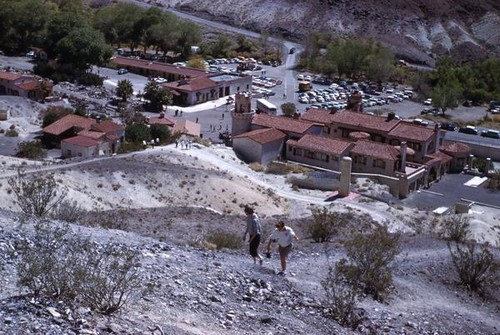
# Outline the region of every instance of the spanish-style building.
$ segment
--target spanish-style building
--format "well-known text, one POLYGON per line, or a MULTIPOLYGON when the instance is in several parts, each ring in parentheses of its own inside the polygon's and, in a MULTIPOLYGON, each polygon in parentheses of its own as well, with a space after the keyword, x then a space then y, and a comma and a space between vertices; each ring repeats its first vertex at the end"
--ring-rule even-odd
POLYGON ((234 94, 238 92, 251 89, 252 85, 252 76, 236 74, 216 73, 209 73, 203 70, 194 68, 176 66, 171 64, 117 56, 111 60, 120 68, 125 68, 131 72, 150 77, 163 77, 169 81, 160 85, 172 93, 174 105, 189 106, 213 100, 234 94))
POLYGON ((346 110, 335 112, 319 109, 310 109, 297 119, 262 114, 254 115, 248 112, 248 108, 243 108, 242 112, 235 111, 232 116, 239 132, 233 144, 235 152, 241 152, 244 146, 246 160, 264 163, 263 157, 273 156, 303 164, 334 171, 340 171, 340 162, 343 157, 351 156, 353 176, 367 176, 388 185, 394 195, 405 197, 411 192, 439 178, 446 173, 456 171, 464 166, 470 149, 466 145, 452 144, 443 141, 446 133, 437 127, 428 128, 397 119, 393 113, 384 117, 346 110), (251 153, 250 141, 256 136, 255 129, 260 129, 263 134, 265 129, 277 129, 286 135, 286 150, 278 157, 273 149, 267 154, 263 145, 254 145, 256 153, 251 153), (247 139, 245 146, 241 144, 241 139, 247 139))
POLYGON ((38 101, 44 100, 45 96, 50 95, 53 85, 50 81, 36 78, 35 76, 6 71, 0 71, 0 95, 10 95, 23 97, 38 101))
POLYGON ((233 147, 236 154, 244 161, 248 163, 254 162, 258 162, 262 164, 266 164, 281 157, 286 136, 286 134, 281 131, 274 128, 261 128, 244 133, 233 137, 233 147))
POLYGON ((69 114, 49 125, 43 129, 44 141, 47 145, 61 147, 61 155, 63 158, 74 157, 80 157, 87 158, 105 155, 111 155, 117 153, 121 142, 125 139, 125 127, 110 120, 105 120, 99 123, 97 120, 73 114, 69 114))

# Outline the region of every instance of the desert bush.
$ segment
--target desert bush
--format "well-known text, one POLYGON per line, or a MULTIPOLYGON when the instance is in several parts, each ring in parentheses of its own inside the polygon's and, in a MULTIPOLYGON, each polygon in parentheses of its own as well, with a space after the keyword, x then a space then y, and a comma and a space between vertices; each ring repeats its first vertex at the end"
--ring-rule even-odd
POLYGON ((5 132, 5 136, 8 137, 18 137, 19 135, 19 134, 16 129, 9 129, 5 132))
POLYGON ((260 172, 264 171, 265 169, 263 165, 259 163, 255 162, 249 164, 249 168, 253 170, 253 171, 260 172))
POLYGON ((336 263, 335 268, 339 275, 343 276, 348 284, 356 290, 372 296, 375 300, 384 301, 390 292, 393 281, 391 264, 399 252, 400 234, 390 234, 385 226, 381 225, 376 227, 371 233, 365 235, 360 233, 355 234, 351 240, 345 243, 347 258, 342 258, 336 263))
POLYGON ((86 213, 85 218, 82 223, 85 225, 92 227, 101 227, 107 229, 115 229, 126 230, 128 227, 128 222, 126 218, 126 212, 118 210, 112 213, 106 212, 99 210, 93 210, 86 213))
POLYGON ((132 299, 141 297, 149 293, 142 286, 138 270, 138 253, 123 246, 111 244, 99 245, 80 235, 72 233, 68 226, 59 226, 52 224, 39 223, 36 227, 35 233, 32 240, 24 239, 16 246, 19 256, 17 264, 18 278, 18 285, 38 297, 43 298, 55 298, 68 302, 77 301, 90 308, 105 314, 111 314, 119 310, 132 299))
POLYGON ((487 185, 487 188, 493 190, 500 190, 500 169, 496 169, 490 174, 487 185))
POLYGON ((312 171, 310 168, 308 168, 301 166, 297 164, 288 163, 276 162, 271 162, 267 165, 266 169, 266 173, 284 175, 290 173, 306 173, 312 171))
POLYGON ((448 247, 453 264, 459 278, 459 283, 471 291, 477 291, 491 287, 497 286, 499 282, 500 263, 496 261, 493 254, 489 249, 489 243, 484 243, 479 249, 477 241, 468 241, 464 244, 455 243, 453 248, 452 243, 448 242, 448 247))
POLYGON ((443 238, 452 241, 459 242, 463 242, 467 240, 470 233, 469 225, 469 219, 465 217, 456 215, 450 215, 443 217, 440 221, 441 231, 440 229, 439 235, 443 238))
POLYGON ((9 178, 8 183, 16 198, 16 202, 24 213, 28 215, 33 215, 37 217, 43 217, 53 208, 59 204, 65 197, 68 192, 64 189, 58 192, 57 187, 57 183, 53 174, 44 175, 40 174, 27 175, 21 171, 19 171, 17 177, 13 177, 9 178))
POLYGON ((94 73, 84 73, 78 78, 78 82, 80 85, 89 86, 102 86, 103 84, 104 78, 94 73))
POLYGON ((331 266, 325 279, 320 282, 325 292, 325 297, 323 305, 325 306, 325 311, 328 317, 331 318, 343 326, 350 327, 353 329, 357 328, 361 321, 361 317, 356 310, 356 305, 359 294, 346 280, 346 278, 340 274, 331 266))
POLYGON ((241 237, 234 233, 222 230, 217 230, 209 232, 206 236, 206 241, 215 245, 218 250, 225 248, 232 249, 237 249, 241 247, 241 237))
POLYGON ((120 146, 118 152, 119 154, 124 153, 138 151, 144 150, 144 147, 142 143, 138 142, 123 142, 120 146))
POLYGON ((16 154, 17 157, 21 157, 31 159, 40 159, 45 158, 47 154, 46 153, 43 149, 40 141, 24 141, 18 144, 18 151, 16 154))
POLYGON ((329 210, 328 208, 323 207, 321 208, 311 208, 312 217, 312 221, 307 227, 307 231, 308 233, 314 241, 320 243, 329 241, 333 235, 337 233, 339 228, 345 227, 349 219, 350 214, 334 212, 329 210))
POLYGON ((54 207, 50 213, 50 217, 54 219, 72 223, 79 221, 84 218, 86 211, 81 205, 80 206, 76 200, 72 201, 64 200, 58 204, 54 207))

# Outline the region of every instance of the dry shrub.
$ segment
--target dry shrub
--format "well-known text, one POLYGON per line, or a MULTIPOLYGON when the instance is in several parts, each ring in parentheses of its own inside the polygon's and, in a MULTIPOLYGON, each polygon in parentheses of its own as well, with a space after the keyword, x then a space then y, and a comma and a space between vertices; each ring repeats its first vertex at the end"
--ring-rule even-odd
POLYGON ((305 173, 313 171, 309 168, 304 167, 297 164, 289 163, 275 162, 271 162, 267 165, 266 169, 266 173, 272 174, 285 175, 289 173, 305 173))
POLYGON ((54 297, 67 302, 73 302, 77 301, 90 308, 105 314, 111 314, 119 310, 130 301, 144 296, 150 292, 143 288, 142 279, 138 267, 138 253, 124 246, 110 243, 102 245, 93 242, 88 238, 71 231, 69 227, 43 223, 38 223, 33 238, 21 240, 16 246, 19 257, 17 264, 19 286, 27 289, 32 294, 38 297, 50 299, 54 297))
POLYGON ((459 283, 471 291, 481 291, 484 293, 488 289, 497 290, 500 278, 500 263, 495 259, 488 243, 482 245, 478 249, 478 243, 474 241, 469 241, 464 244, 455 243, 454 249, 449 241, 448 246, 452 260, 454 266, 459 278, 459 283))
POLYGON ((233 249, 239 249, 242 244, 241 237, 235 233, 229 232, 222 230, 214 230, 216 231, 209 232, 206 236, 206 242, 210 243, 216 246, 216 249, 219 250, 224 248, 233 249))
POLYGON ((253 170, 253 171, 260 172, 264 171, 264 166, 259 163, 255 162, 249 164, 249 168, 253 170))
POLYGON ((400 234, 390 234, 385 226, 377 226, 371 233, 366 234, 357 233, 345 244, 347 257, 339 260, 335 266, 335 271, 344 278, 345 282, 351 286, 353 290, 363 292, 364 294, 371 295, 375 300, 384 301, 391 291, 393 282, 391 264, 399 252, 400 238, 400 234))
POLYGON ((320 243, 329 241, 334 234, 338 233, 339 229, 345 227, 348 222, 352 217, 352 213, 342 213, 330 211, 328 208, 323 207, 321 208, 311 208, 312 218, 312 222, 307 225, 307 232, 315 242, 320 243))
POLYGON ((362 319, 356 307, 359 294, 346 280, 345 277, 338 273, 334 268, 330 267, 326 278, 320 282, 325 292, 324 306, 326 315, 337 322, 341 325, 355 329, 358 327, 362 319))
POLYGON ((470 228, 469 219, 465 217, 457 215, 449 215, 443 217, 440 221, 440 225, 441 229, 439 233, 440 237, 448 240, 457 242, 461 243, 467 240, 470 234, 470 228))

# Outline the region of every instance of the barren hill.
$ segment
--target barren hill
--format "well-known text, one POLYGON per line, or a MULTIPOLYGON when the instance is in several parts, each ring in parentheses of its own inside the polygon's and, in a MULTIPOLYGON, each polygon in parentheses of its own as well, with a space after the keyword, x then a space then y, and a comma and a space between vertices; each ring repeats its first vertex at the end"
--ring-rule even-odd
POLYGON ((353 1, 339 0, 244 0, 235 2, 230 0, 148 0, 152 3, 161 3, 205 18, 256 31, 267 31, 273 34, 278 34, 288 39, 305 40, 312 31, 330 32, 339 36, 348 36, 371 37, 382 42, 393 50, 397 55, 416 61, 432 64, 436 56, 449 53, 458 55, 463 58, 480 58, 500 52, 500 2, 493 0, 484 0, 480 1, 464 0, 455 1, 449 0, 382 0, 378 1, 368 0, 353 1))

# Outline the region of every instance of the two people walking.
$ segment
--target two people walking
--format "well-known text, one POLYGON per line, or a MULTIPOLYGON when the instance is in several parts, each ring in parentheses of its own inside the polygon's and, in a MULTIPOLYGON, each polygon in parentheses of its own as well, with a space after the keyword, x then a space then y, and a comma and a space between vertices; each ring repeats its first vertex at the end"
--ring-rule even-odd
MULTIPOLYGON (((271 251, 271 247, 273 244, 277 244, 280 257, 281 270, 277 275, 284 275, 287 267, 287 259, 293 247, 293 240, 298 241, 299 240, 292 228, 286 226, 283 221, 279 221, 276 225, 276 229, 272 232, 267 245, 266 254, 270 259, 271 251)), ((263 258, 258 251, 261 240, 262 230, 260 219, 255 213, 253 208, 249 206, 245 206, 244 210, 246 217, 246 229, 243 238, 245 242, 248 234, 249 238, 249 252, 254 261, 255 265, 258 261, 261 266, 263 263, 263 258)))

